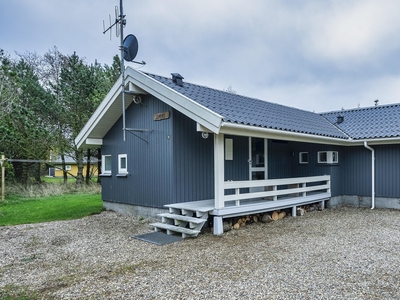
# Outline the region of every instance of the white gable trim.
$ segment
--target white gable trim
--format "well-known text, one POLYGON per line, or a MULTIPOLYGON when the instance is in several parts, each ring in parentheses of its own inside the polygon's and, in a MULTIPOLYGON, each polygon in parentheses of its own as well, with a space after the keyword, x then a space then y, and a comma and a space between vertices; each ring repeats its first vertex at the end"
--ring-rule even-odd
MULTIPOLYGON (((126 78, 125 82, 131 92, 142 94, 149 93, 208 129, 212 132, 217 133, 219 132, 223 117, 183 95, 164 85, 143 73, 128 67, 125 72, 126 78)), ((111 127, 112 127, 122 114, 121 87, 121 76, 109 92, 75 139, 75 143, 78 148, 89 146, 94 139, 101 140, 111 127)), ((125 110, 133 101, 132 97, 125 97, 125 110)))
POLYGON ((127 81, 131 82, 136 86, 141 89, 156 97, 162 101, 208 129, 215 133, 219 132, 223 117, 209 109, 201 105, 189 98, 166 86, 146 75, 131 68, 126 69, 127 81))

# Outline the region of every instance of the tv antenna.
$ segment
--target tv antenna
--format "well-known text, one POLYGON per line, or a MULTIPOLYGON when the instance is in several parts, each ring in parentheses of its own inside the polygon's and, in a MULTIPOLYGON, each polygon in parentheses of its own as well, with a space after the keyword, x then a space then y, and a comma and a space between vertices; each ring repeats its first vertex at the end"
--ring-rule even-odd
POLYGON ((110 32, 110 41, 112 35, 111 30, 114 26, 116 29, 116 37, 120 37, 120 47, 121 55, 120 59, 121 63, 121 76, 122 80, 121 84, 122 104, 123 126, 123 140, 126 141, 125 103, 125 71, 124 60, 138 64, 145 65, 145 61, 139 62, 133 61, 137 55, 138 49, 138 41, 136 37, 132 34, 127 35, 124 39, 123 29, 126 25, 126 17, 123 13, 123 2, 124 1, 120 0, 120 7, 115 6, 115 19, 114 23, 111 23, 111 15, 109 15, 109 19, 110 25, 108 28, 105 28, 105 24, 103 19, 103 34, 110 32))

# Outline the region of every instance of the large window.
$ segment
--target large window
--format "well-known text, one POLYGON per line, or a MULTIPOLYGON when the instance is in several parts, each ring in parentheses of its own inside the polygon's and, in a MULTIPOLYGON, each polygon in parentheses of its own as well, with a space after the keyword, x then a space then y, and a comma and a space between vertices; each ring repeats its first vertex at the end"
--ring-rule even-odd
POLYGON ((118 173, 120 174, 124 174, 128 173, 127 166, 127 154, 119 154, 118 157, 118 173))
POLYGON ((322 151, 318 152, 318 163, 325 164, 333 164, 338 163, 338 152, 336 151, 322 151))
POLYGON ((111 155, 102 155, 102 174, 111 174, 112 163, 112 159, 111 155))

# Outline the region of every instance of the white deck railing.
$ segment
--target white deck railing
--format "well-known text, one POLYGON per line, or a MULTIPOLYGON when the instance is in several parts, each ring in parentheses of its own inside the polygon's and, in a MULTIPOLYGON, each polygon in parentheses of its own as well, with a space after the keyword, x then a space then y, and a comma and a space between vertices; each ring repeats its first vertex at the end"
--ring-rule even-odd
POLYGON ((236 207, 244 204, 249 204, 250 201, 255 200, 276 201, 283 198, 305 197, 311 194, 326 193, 330 193, 330 175, 324 175, 322 176, 277 179, 264 180, 242 181, 230 181, 224 182, 224 191, 229 190, 234 190, 235 194, 225 195, 219 204, 219 208, 226 207, 229 201, 230 207, 233 202, 236 207), (245 189, 245 191, 241 193, 241 189, 245 189))

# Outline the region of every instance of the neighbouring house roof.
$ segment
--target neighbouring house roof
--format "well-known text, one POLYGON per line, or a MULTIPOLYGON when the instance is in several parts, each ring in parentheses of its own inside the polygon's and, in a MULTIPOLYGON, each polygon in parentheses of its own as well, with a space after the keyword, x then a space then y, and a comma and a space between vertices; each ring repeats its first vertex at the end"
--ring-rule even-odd
POLYGON ((341 130, 355 140, 366 139, 391 138, 400 137, 400 104, 391 104, 389 105, 381 105, 363 108, 359 108, 322 113, 321 116, 325 117, 328 121, 336 126, 341 130), (343 117, 338 123, 338 118, 343 117))
MULTIPOLYGON (((239 133, 251 135, 256 133, 271 138, 290 139, 290 140, 339 144, 362 144, 362 140, 377 141, 384 138, 388 142, 400 143, 400 130, 398 118, 400 111, 399 104, 385 105, 370 108, 345 110, 320 114, 265 101, 182 81, 183 77, 174 72, 174 77, 181 76, 179 82, 171 77, 165 77, 142 72, 128 67, 125 73, 126 88, 130 94, 151 94, 198 123, 203 128, 215 133, 239 134, 239 133), (343 116, 343 122, 336 121, 338 116, 343 116)), ((121 84, 119 79, 96 110, 75 140, 76 146, 81 147, 101 146, 103 137, 122 115, 121 84)), ((132 97, 125 97, 125 108, 133 102, 132 97)))

